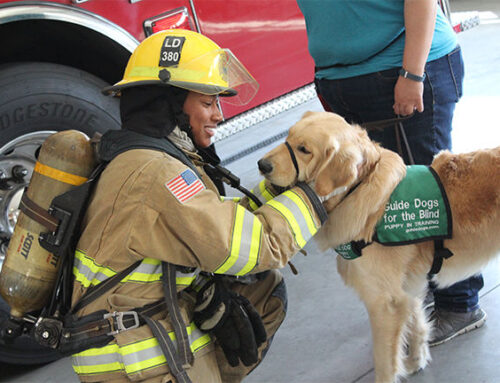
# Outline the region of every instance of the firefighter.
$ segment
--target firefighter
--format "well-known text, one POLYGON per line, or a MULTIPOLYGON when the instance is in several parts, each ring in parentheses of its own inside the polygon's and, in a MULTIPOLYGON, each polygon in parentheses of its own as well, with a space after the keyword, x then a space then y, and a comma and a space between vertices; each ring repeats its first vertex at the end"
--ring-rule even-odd
POLYGON ((140 44, 129 59, 123 80, 103 91, 120 97, 122 129, 104 134, 98 147, 102 158, 113 158, 102 173, 94 191, 83 222, 74 262, 73 310, 80 319, 103 309, 114 330, 111 342, 73 354, 73 367, 82 382, 106 381, 189 382, 239 382, 260 362, 285 315, 286 289, 279 270, 315 234, 327 216, 314 191, 307 185, 300 184, 278 195, 262 181, 255 193, 264 204, 260 206, 244 197, 241 201, 223 199, 205 170, 208 158, 215 155, 206 150, 222 117, 218 105, 218 97, 243 103, 252 98, 258 87, 254 79, 228 49, 223 49, 201 34, 183 30, 169 30, 154 34, 140 44), (95 289, 115 275, 121 280, 101 295, 95 289), (159 302, 165 302, 166 308, 158 312, 148 309, 159 302), (88 295, 94 295, 90 303, 81 305, 88 295))

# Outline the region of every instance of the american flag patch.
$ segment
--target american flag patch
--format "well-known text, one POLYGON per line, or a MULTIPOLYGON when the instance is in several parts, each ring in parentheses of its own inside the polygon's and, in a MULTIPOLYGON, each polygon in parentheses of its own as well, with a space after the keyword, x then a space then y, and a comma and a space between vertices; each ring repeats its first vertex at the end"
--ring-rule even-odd
POLYGON ((187 201, 195 195, 205 189, 204 185, 191 169, 187 169, 177 176, 165 184, 167 188, 176 198, 179 202, 183 203, 187 201))

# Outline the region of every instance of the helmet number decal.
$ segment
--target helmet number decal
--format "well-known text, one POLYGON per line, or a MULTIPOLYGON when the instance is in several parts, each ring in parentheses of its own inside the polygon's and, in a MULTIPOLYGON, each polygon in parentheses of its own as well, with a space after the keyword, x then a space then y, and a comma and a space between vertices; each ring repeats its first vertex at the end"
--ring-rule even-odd
POLYGON ((181 36, 167 36, 164 41, 161 50, 159 66, 162 67, 168 67, 173 66, 178 64, 180 60, 182 48, 186 38, 181 36))

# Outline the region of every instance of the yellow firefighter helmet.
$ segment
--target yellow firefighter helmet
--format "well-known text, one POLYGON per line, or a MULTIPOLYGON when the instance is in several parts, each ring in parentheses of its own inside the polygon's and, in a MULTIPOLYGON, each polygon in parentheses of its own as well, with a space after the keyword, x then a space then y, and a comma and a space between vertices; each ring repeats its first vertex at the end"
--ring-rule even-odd
POLYGON ((188 30, 178 29, 172 29, 155 33, 147 38, 135 49, 128 62, 123 79, 114 85, 104 89, 103 93, 119 96, 122 89, 134 86, 157 84, 169 85, 209 95, 233 96, 226 100, 230 103, 238 105, 245 105, 254 97, 258 89, 258 83, 229 49, 222 49, 214 42, 202 34, 188 30))

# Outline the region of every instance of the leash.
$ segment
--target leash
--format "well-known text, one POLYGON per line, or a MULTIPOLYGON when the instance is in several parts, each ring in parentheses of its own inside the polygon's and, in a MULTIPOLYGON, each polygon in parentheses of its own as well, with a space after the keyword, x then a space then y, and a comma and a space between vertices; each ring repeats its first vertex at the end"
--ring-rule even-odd
POLYGON ((368 131, 375 130, 381 131, 386 128, 393 126, 394 128, 398 153, 403 159, 404 157, 402 144, 403 144, 408 155, 408 161, 410 165, 414 165, 415 163, 404 128, 403 124, 402 122, 411 118, 415 115, 413 113, 407 116, 399 116, 395 118, 368 122, 360 125, 363 128, 368 131))

